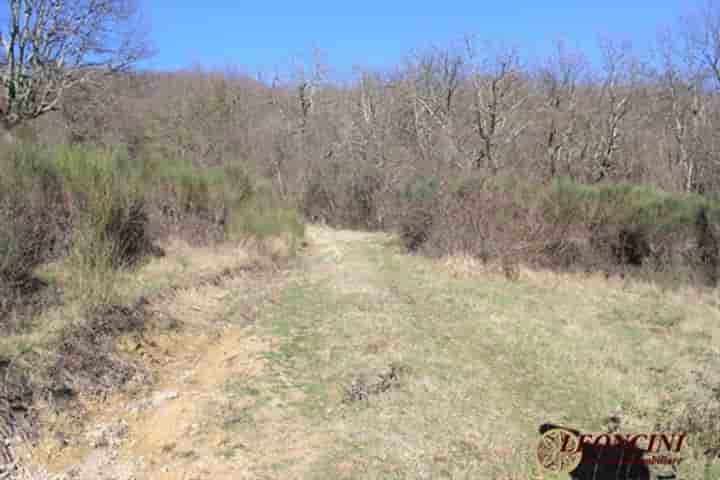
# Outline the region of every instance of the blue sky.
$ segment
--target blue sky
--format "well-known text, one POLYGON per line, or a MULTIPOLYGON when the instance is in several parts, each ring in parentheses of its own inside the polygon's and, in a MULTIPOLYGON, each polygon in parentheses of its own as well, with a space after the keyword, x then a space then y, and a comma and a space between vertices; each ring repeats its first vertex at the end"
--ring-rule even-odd
POLYGON ((694 4, 691 0, 514 0, 429 0, 296 1, 240 0, 141 0, 157 54, 147 65, 154 69, 174 69, 195 65, 213 68, 234 65, 248 73, 269 72, 288 63, 293 56, 306 54, 316 47, 322 50, 338 78, 346 77, 354 66, 385 67, 397 64, 411 49, 435 44, 444 45, 469 33, 482 37, 518 44, 526 59, 531 59, 547 54, 555 38, 562 37, 571 45, 580 48, 594 59, 599 34, 619 36, 632 42, 638 50, 647 50, 661 26, 672 24, 694 4))

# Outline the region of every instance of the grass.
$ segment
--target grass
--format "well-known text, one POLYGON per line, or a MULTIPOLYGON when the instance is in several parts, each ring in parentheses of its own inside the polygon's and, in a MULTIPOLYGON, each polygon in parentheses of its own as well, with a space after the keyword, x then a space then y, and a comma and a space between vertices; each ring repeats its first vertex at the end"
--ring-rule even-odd
MULTIPOLYGON (((126 453, 147 456, 153 465, 177 472, 195 471, 201 457, 204 477, 237 478, 240 473, 259 478, 339 478, 346 479, 489 478, 550 480, 559 477, 540 472, 534 461, 538 425, 547 422, 563 423, 587 431, 603 430, 609 413, 621 410, 625 432, 656 431, 664 425, 681 429, 684 417, 700 411, 720 365, 720 315, 716 293, 688 288, 667 291, 651 284, 592 275, 570 275, 520 268, 519 279, 511 281, 491 265, 480 265, 467 258, 431 259, 405 254, 388 235, 309 228, 309 246, 277 280, 255 281, 251 278, 184 291, 162 308, 193 328, 177 334, 175 350, 175 360, 158 372, 164 388, 182 392, 178 399, 127 420, 135 436, 126 453), (375 388, 391 368, 398 368, 398 377, 384 388, 375 388), (180 451, 197 451, 196 457, 180 459, 180 451), (364 388, 365 396, 349 396, 347 392, 364 388), (207 333, 219 324, 228 325, 215 333, 207 333), (173 443, 172 453, 162 448, 173 443)), ((168 272, 195 272, 207 263, 225 263, 208 251, 207 256, 184 254, 171 266, 153 262, 142 270, 146 280, 156 282, 168 272)), ((679 478, 711 480, 719 467, 691 455, 713 437, 694 432, 679 478)))
MULTIPOLYGON (((627 431, 653 430, 660 419, 659 402, 671 381, 685 381, 698 360, 709 372, 720 366, 715 347, 699 340, 698 331, 717 338, 720 317, 709 296, 691 291, 668 293, 646 284, 524 270, 520 281, 512 282, 497 274, 456 276, 444 263, 402 254, 387 246, 383 236, 361 237, 355 241, 330 245, 316 253, 314 271, 286 289, 259 321, 254 334, 275 338, 276 347, 265 355, 277 377, 286 378, 284 396, 294 391, 302 393, 282 416, 306 434, 322 431, 333 447, 304 465, 304 478, 522 478, 538 474, 532 458, 537 426, 546 421, 564 423, 591 431, 601 430, 609 413, 620 407, 627 431), (351 405, 341 404, 343 387, 362 375, 371 379, 394 361, 408 367, 408 373, 398 388, 351 405)), ((700 471, 691 460, 685 471, 700 471)))

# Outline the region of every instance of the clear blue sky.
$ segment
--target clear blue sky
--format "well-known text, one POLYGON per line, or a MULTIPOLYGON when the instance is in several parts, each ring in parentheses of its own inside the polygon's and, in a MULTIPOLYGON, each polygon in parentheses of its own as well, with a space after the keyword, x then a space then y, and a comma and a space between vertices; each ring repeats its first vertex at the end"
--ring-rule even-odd
POLYGON ((317 47, 326 53, 327 62, 334 67, 336 76, 346 77, 354 65, 380 67, 396 64, 410 49, 433 44, 445 44, 467 33, 517 44, 529 59, 548 52, 554 39, 559 36, 587 52, 591 59, 597 54, 596 46, 599 34, 621 35, 640 50, 645 50, 655 37, 660 26, 671 24, 697 3, 692 0, 422 0, 293 1, 265 0, 142 0, 157 55, 147 66, 154 69, 175 69, 197 64, 210 68, 236 64, 249 74, 259 71, 269 72, 288 61, 292 56, 306 53, 317 47))

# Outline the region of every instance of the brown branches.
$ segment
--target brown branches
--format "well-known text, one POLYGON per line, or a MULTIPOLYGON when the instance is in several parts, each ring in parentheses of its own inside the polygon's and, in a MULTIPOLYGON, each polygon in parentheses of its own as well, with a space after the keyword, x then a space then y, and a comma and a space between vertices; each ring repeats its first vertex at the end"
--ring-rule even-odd
POLYGON ((8 131, 18 125, 57 109, 66 92, 77 85, 93 81, 105 74, 125 70, 149 53, 142 34, 137 27, 135 4, 128 0, 9 0, 11 14, 7 25, 0 33, 2 52, 0 75, 5 98, 5 105, 1 113, 3 125, 8 131))

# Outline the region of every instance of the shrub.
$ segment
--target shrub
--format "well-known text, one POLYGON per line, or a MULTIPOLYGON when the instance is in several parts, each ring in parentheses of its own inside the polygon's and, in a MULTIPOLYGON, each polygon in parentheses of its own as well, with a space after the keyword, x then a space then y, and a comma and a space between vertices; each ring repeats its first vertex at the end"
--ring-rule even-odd
POLYGON ((708 285, 716 284, 720 262, 720 250, 716 231, 720 216, 720 203, 709 198, 688 194, 671 194, 643 186, 623 184, 582 185, 562 178, 548 185, 528 183, 513 177, 471 177, 447 181, 448 188, 442 190, 435 178, 412 178, 401 191, 402 216, 400 224, 400 235, 409 250, 422 249, 433 255, 461 253, 471 255, 486 261, 492 259, 514 262, 518 261, 553 268, 615 271, 633 269, 644 274, 684 270, 689 267, 708 285))
POLYGON ((236 204, 229 214, 227 221, 224 226, 226 237, 232 239, 247 237, 262 239, 277 236, 283 236, 287 238, 291 252, 295 250, 305 236, 305 225, 298 210, 286 207, 276 200, 270 187, 259 182, 254 187, 252 196, 236 204))
POLYGON ((153 223, 158 235, 178 235, 194 243, 203 243, 222 240, 226 232, 225 225, 234 210, 242 207, 254 195, 254 183, 249 173, 240 165, 232 165, 221 167, 198 167, 187 161, 168 162, 155 159, 149 162, 147 177, 150 178, 148 189, 149 210, 153 212, 153 223))
POLYGON ((41 285, 32 275, 34 269, 49 259, 63 257, 72 280, 66 283, 64 296, 90 305, 115 301, 117 275, 119 271, 137 265, 150 254, 162 253, 152 242, 161 235, 176 234, 203 243, 247 236, 260 237, 283 235, 293 249, 304 234, 304 226, 296 211, 275 203, 272 190, 260 186, 242 165, 236 163, 215 167, 198 167, 187 161, 130 158, 124 150, 78 146, 40 147, 17 144, 0 153, 0 310, 0 318, 20 303, 26 303, 29 288, 41 285))
MULTIPOLYGON (((641 186, 611 184, 595 186, 585 186, 562 180, 551 185, 549 209, 556 211, 561 222, 587 231, 589 246, 604 256, 608 264, 638 266, 650 260, 657 264, 661 261, 672 264, 674 259, 689 255, 697 260, 698 266, 715 271, 717 266, 714 253, 716 245, 712 224, 717 223, 720 204, 696 195, 674 195, 641 186)), ((712 282, 712 276, 707 278, 712 282)))
POLYGON ((317 167, 311 170, 306 178, 304 191, 301 203, 301 208, 305 217, 313 221, 321 220, 330 224, 335 224, 339 223, 338 212, 339 201, 338 194, 335 189, 339 183, 340 171, 339 165, 334 162, 329 164, 327 168, 323 169, 317 167))
POLYGON ((381 198, 385 185, 384 172, 375 167, 358 168, 351 165, 342 165, 336 161, 331 161, 323 167, 314 167, 306 178, 300 206, 306 218, 315 221, 322 221, 333 226, 374 230, 387 226, 381 208, 381 198))
POLYGON ((61 185, 58 174, 48 160, 37 150, 26 147, 3 151, 0 155, 0 169, 4 173, 0 177, 0 282, 7 284, 25 281, 37 265, 51 257, 59 248, 68 229, 66 215, 62 202, 61 185))
POLYGON ((416 251, 428 240, 432 224, 432 219, 433 215, 430 211, 416 208, 410 210, 407 214, 402 217, 400 221, 400 237, 405 247, 412 252, 416 251))
POLYGON ((509 179, 496 179, 485 181, 475 179, 454 185, 434 202, 436 205, 431 234, 426 249, 438 255, 460 253, 478 258, 485 262, 494 259, 516 262, 520 259, 518 253, 527 248, 529 242, 534 240, 536 222, 535 215, 537 199, 509 179))
POLYGON ((411 251, 417 251, 429 238, 433 223, 434 202, 439 198, 440 181, 435 177, 424 177, 418 176, 410 179, 402 190, 400 203, 403 209, 399 222, 400 237, 406 248, 411 251))
POLYGON ((717 460, 720 456, 720 382, 714 371, 707 366, 702 367, 708 367, 694 370, 688 378, 684 378, 682 382, 674 382, 668 385, 666 390, 668 394, 663 399, 656 414, 656 426, 657 430, 684 432, 691 440, 691 454, 697 458, 703 459, 708 467, 712 464, 717 465, 717 460))
POLYGON ((74 147, 59 149, 54 158, 65 185, 72 197, 72 211, 74 227, 73 247, 84 264, 92 268, 113 269, 134 265, 149 251, 152 243, 148 230, 148 217, 145 207, 145 193, 146 187, 143 166, 129 158, 124 152, 74 147))
POLYGON ((379 219, 377 215, 377 196, 381 190, 382 186, 382 177, 381 173, 375 169, 370 168, 356 172, 350 177, 349 196, 347 200, 345 224, 351 227, 371 229, 376 229, 381 227, 379 219))
POLYGON ((713 287, 717 286, 718 280, 718 269, 720 261, 720 251, 717 238, 713 232, 708 217, 706 206, 702 206, 697 212, 695 225, 697 240, 697 256, 698 268, 702 272, 705 281, 708 285, 713 287))

